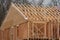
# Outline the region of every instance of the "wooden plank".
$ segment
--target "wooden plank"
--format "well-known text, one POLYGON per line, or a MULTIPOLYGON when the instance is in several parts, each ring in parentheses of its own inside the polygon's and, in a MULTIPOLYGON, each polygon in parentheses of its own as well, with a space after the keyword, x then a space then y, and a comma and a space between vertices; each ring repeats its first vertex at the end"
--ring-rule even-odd
POLYGON ((57 38, 59 38, 59 22, 57 25, 57 38))
POLYGON ((9 29, 5 29, 4 31, 3 29, 3 40, 10 40, 9 31, 9 29))

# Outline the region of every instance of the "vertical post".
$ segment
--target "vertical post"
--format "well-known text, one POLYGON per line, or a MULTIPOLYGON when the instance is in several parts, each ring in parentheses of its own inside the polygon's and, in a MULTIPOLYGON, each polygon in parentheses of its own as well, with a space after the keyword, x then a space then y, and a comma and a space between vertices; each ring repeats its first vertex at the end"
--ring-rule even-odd
POLYGON ((34 40, 34 34, 35 36, 34 31, 34 23, 32 23, 32 27, 33 37, 34 40))
POLYGON ((28 40, 29 40, 29 33, 30 35, 29 30, 29 21, 28 24, 28 40))
POLYGON ((51 35, 50 32, 51 28, 50 30, 51 24, 50 20, 48 23, 48 34, 49 40, 51 38, 50 35, 51 35))
POLYGON ((10 29, 10 40, 13 40, 13 25, 10 29))
POLYGON ((45 34, 44 38, 46 38, 46 22, 44 28, 45 33, 44 36, 45 34))
POLYGON ((17 25, 16 30, 16 40, 19 40, 18 35, 18 27, 20 27, 20 25, 17 25))
MULTIPOLYGON (((40 34, 38 31, 40 28, 37 30, 36 29, 37 33, 38 37, 37 35, 38 39, 39 40, 40 36, 39 38, 40 34)), ((39 27, 37 25, 34 26, 39 27)), ((40 23, 39 22, 39 24, 40 24, 40 23)))
POLYGON ((59 38, 59 23, 58 21, 57 28, 57 38, 59 38))
POLYGON ((14 27, 13 30, 13 40, 17 40, 17 27, 14 27))
POLYGON ((53 37, 53 20, 51 23, 51 27, 50 29, 51 31, 50 30, 51 36, 52 39, 53 37))

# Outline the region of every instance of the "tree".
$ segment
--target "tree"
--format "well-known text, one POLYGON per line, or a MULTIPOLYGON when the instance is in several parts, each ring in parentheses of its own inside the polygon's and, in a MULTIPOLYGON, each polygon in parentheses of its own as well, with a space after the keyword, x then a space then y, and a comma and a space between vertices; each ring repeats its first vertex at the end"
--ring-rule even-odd
POLYGON ((0 27, 7 13, 7 9, 8 10, 11 3, 11 0, 0 0, 0 27))
POLYGON ((60 0, 14 0, 16 4, 17 3, 24 4, 28 4, 38 6, 48 7, 47 6, 49 7, 50 6, 59 6, 60 4, 60 0))

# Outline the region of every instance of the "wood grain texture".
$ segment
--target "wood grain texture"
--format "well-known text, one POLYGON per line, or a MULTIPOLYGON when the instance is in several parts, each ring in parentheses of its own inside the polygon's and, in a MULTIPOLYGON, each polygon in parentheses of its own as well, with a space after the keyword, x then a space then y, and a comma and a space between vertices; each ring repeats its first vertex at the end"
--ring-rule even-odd
POLYGON ((8 31, 9 29, 8 28, 11 28, 13 26, 12 32, 13 34, 12 35, 13 35, 13 40, 23 40, 23 39, 29 39, 30 38, 34 39, 34 38, 40 38, 41 39, 41 38, 44 39, 44 38, 51 39, 52 38, 52 39, 55 39, 55 38, 60 38, 60 11, 58 9, 56 9, 56 7, 49 7, 50 8, 40 7, 40 6, 38 6, 36 7, 36 6, 32 6, 32 5, 24 5, 22 4, 22 5, 19 5, 19 4, 14 4, 15 6, 13 6, 11 7, 10 11, 8 12, 9 14, 7 16, 3 24, 2 24, 2 28, 1 29, 4 29, 4 33, 6 33, 6 37, 5 37, 5 34, 4 34, 4 38, 6 38, 6 40, 7 40, 8 37, 10 36, 7 37, 7 35, 9 35, 9 31, 8 31), (28 18, 26 21, 25 17, 28 18), (16 14, 19 13, 20 15, 16 14), (5 29, 8 29, 8 30, 5 30, 5 29), (16 10, 15 7, 17 8, 16 10), (19 25, 17 26, 17 24, 19 25), (14 8, 12 9, 12 8, 14 8), (19 9, 17 10, 17 9, 19 9), (20 10, 18 11, 18 10, 20 10), (23 15, 25 15, 23 16, 23 15), (11 10, 12 10, 12 11, 11 10), (10 13, 9 12, 10 12, 10 13), (22 23, 21 22, 22 22, 22 23), (6 32, 5 32, 6 31, 6 32))

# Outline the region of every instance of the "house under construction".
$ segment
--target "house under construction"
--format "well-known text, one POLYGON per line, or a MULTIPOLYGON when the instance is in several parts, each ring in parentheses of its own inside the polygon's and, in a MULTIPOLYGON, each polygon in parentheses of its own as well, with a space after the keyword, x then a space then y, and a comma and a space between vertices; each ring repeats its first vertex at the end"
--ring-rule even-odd
POLYGON ((59 8, 54 6, 52 7, 43 7, 30 5, 23 4, 25 5, 21 4, 22 5, 18 4, 13 4, 12 2, 12 5, 11 5, 7 15, 6 14, 5 20, 4 20, 0 29, 0 40, 60 40, 60 12, 59 8))

